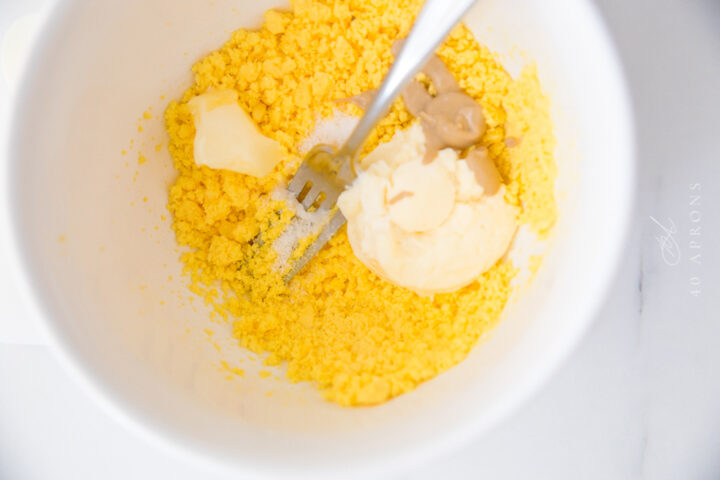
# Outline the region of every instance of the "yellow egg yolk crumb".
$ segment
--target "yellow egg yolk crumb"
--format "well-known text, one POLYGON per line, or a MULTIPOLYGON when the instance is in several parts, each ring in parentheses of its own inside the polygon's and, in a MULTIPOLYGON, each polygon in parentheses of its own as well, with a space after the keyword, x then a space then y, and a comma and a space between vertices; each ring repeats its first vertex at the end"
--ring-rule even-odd
MULTIPOLYGON (((169 205, 178 242, 190 250, 181 256, 191 280, 191 291, 201 295, 232 323, 234 335, 241 345, 255 352, 270 352, 273 364, 287 361, 287 376, 293 381, 313 381, 327 399, 343 405, 374 405, 409 391, 463 360, 481 338, 497 324, 509 296, 515 269, 509 261, 499 262, 474 283, 454 293, 423 297, 379 279, 354 257, 343 228, 287 287, 273 268, 274 253, 270 245, 290 219, 289 210, 270 196, 273 189, 286 183, 300 162, 296 146, 310 133, 317 118, 330 116, 337 107, 359 115, 355 107, 334 102, 378 87, 392 61, 391 44, 408 33, 422 0, 295 0, 290 11, 268 11, 260 30, 237 30, 223 47, 193 65, 194 83, 178 101, 171 102, 165 113, 169 145, 178 177, 170 189, 169 205), (264 134, 282 144, 287 154, 270 175, 258 178, 196 165, 193 158, 194 123, 186 102, 210 88, 237 90, 239 104, 248 112, 264 134)), ((464 90, 483 105, 488 127, 482 140, 506 182, 508 201, 522 209, 518 221, 529 224, 538 235, 546 237, 555 220, 554 182, 555 178, 554 141, 547 100, 531 66, 513 80, 488 49, 478 44, 469 30, 462 26, 455 29, 438 52, 464 90)), ((366 143, 366 152, 391 138, 396 130, 408 127, 413 119, 399 99, 366 143)))

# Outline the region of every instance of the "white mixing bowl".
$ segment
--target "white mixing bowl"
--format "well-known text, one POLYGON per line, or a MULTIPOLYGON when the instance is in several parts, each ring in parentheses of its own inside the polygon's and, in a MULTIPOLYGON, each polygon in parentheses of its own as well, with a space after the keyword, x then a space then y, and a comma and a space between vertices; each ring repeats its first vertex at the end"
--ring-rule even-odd
POLYGON ((482 0, 466 21, 480 40, 491 47, 513 73, 528 59, 537 63, 542 84, 551 98, 557 138, 559 219, 549 253, 532 286, 507 307, 501 326, 465 362, 408 394, 378 407, 349 409, 325 402, 308 384, 292 385, 256 375, 261 365, 231 343, 228 324, 209 324, 206 308, 187 302, 176 244, 164 209, 173 172, 167 150, 155 152, 155 144, 167 144, 161 121, 164 105, 190 84, 190 65, 218 46, 237 28, 259 26, 263 10, 285 3, 271 0, 158 0, 94 1, 66 0, 54 8, 35 48, 17 97, 9 159, 10 199, 19 282, 58 356, 88 390, 118 418, 171 449, 221 468, 251 476, 296 474, 311 477, 393 472, 466 441, 502 419, 545 380, 578 340, 603 298, 621 251, 630 215, 634 181, 633 140, 629 102, 616 54, 595 9, 585 0, 482 0), (246 379, 228 380, 217 362, 223 358, 246 370, 246 379), (137 165, 138 149, 148 157, 147 164, 137 165), (137 120, 151 106, 153 120, 137 120), (203 328, 216 331, 210 342, 203 328))

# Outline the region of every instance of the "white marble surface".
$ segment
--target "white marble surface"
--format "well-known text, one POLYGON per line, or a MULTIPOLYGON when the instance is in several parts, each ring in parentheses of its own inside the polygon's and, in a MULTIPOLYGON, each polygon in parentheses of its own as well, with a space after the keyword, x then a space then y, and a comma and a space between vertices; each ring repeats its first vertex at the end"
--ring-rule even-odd
MULTIPOLYGON (((636 106, 641 174, 635 226, 613 288, 584 341, 538 395, 494 431, 449 456, 421 465, 401 478, 584 479, 720 479, 720 373, 720 215, 717 207, 720 203, 720 2, 716 0, 603 0, 598 2, 618 43, 628 74, 636 106), (657 223, 677 230, 669 238, 657 223)), ((216 478, 135 438, 100 411, 58 367, 16 301, 11 282, 4 275, 4 257, 0 256, 0 479, 39 479, 216 478)), ((3 11, 16 13, 22 9, 0 0, 3 11)), ((0 29, 5 28, 7 16, 0 15, 0 29)), ((1 94, 0 107, 7 101, 6 91, 1 94)))

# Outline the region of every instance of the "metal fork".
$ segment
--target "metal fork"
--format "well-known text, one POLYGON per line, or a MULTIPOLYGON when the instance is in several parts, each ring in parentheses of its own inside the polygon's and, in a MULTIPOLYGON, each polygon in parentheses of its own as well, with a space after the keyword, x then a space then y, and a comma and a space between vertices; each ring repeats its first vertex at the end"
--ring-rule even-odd
POLYGON ((371 103, 350 136, 339 150, 329 145, 319 144, 307 154, 288 186, 288 190, 297 198, 304 208, 327 214, 327 218, 317 236, 312 242, 284 273, 283 278, 286 284, 314 257, 346 221, 336 205, 339 196, 355 177, 354 163, 358 154, 376 123, 386 114, 393 102, 403 89, 428 60, 433 53, 476 0, 426 0, 401 50, 371 103))

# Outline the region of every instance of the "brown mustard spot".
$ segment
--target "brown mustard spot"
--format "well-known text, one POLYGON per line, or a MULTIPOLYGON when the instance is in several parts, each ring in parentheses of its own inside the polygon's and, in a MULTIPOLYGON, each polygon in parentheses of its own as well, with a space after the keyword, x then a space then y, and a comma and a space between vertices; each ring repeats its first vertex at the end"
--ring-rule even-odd
POLYGON ((517 147, 520 143, 520 139, 519 139, 515 137, 509 137, 505 138, 504 143, 506 147, 511 148, 517 147))
POLYGON ((408 191, 403 191, 396 194, 393 198, 389 199, 387 204, 392 205, 396 203, 405 198, 412 197, 414 194, 414 192, 408 191))
POLYGON ((502 184, 502 178, 495 165, 489 157, 487 149, 483 147, 479 147, 470 151, 465 159, 468 166, 475 176, 477 183, 483 187, 485 194, 492 196, 497 192, 502 184))

